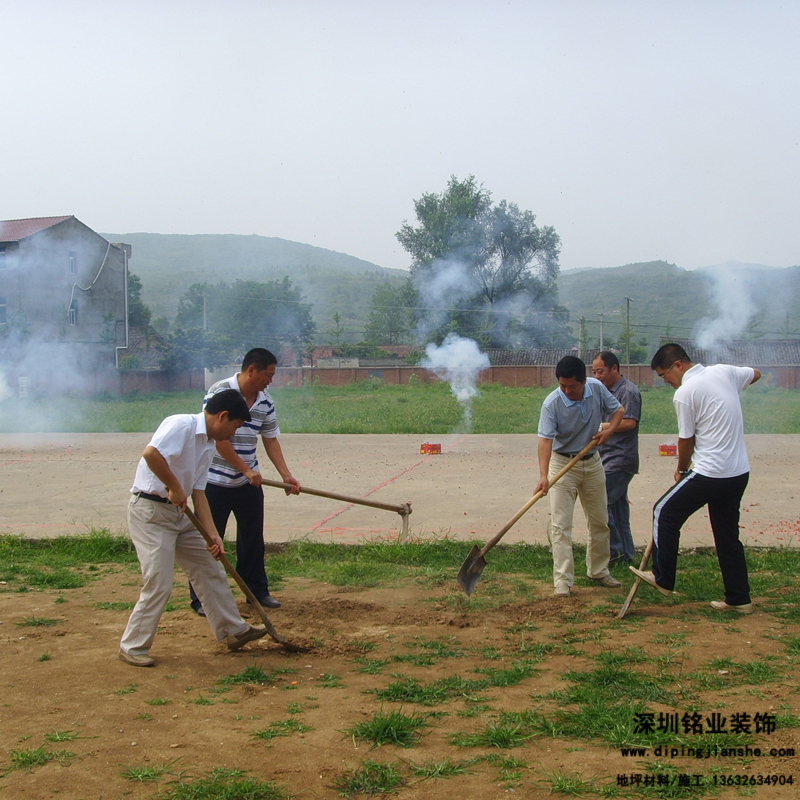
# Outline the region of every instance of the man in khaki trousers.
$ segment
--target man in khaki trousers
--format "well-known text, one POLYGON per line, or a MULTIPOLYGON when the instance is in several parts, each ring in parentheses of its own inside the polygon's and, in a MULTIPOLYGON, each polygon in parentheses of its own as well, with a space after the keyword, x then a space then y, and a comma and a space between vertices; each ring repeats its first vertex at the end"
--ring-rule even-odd
MULTIPOLYGON (((540 477, 534 492, 548 493, 548 481, 593 439, 599 445, 604 444, 616 430, 624 415, 624 408, 601 382, 586 376, 586 365, 578 357, 568 356, 557 363, 556 371, 559 387, 546 398, 542 407, 538 429, 539 440, 538 455, 540 477), (601 431, 600 425, 604 414, 610 414, 609 427, 601 431)), ((586 560, 588 577, 606 588, 617 588, 622 584, 612 577, 608 568, 610 554, 605 473, 596 447, 559 480, 550 492, 551 518, 548 531, 553 555, 555 596, 568 597, 574 585, 574 563, 572 545, 572 529, 575 500, 579 496, 587 519, 588 535, 586 560)))

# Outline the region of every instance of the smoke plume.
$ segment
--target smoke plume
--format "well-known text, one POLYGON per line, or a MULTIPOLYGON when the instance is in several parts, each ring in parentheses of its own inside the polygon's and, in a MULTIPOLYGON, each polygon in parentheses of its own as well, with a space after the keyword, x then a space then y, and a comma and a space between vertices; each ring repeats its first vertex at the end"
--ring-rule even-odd
POLYGON ((432 372, 439 378, 448 382, 453 395, 463 407, 463 424, 466 432, 471 428, 471 406, 473 398, 479 395, 477 380, 481 371, 490 366, 488 356, 480 351, 475 341, 461 337, 454 333, 449 333, 440 347, 431 342, 426 348, 426 356, 419 365, 432 372))
POLYGON ((742 338, 758 309, 752 295, 755 288, 753 278, 745 269, 735 269, 731 266, 724 266, 709 272, 710 288, 715 316, 702 318, 697 325, 694 336, 699 347, 705 350, 713 350, 723 341, 742 338))

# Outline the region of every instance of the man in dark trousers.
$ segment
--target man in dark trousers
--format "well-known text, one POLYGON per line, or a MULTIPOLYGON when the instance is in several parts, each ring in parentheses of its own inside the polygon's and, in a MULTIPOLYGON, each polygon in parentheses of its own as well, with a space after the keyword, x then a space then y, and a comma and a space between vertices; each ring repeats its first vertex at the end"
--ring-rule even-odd
POLYGON ((675 587, 677 559, 681 526, 694 512, 707 505, 725 592, 724 600, 710 602, 713 608, 720 611, 748 614, 753 612, 744 549, 739 539, 740 503, 750 475, 744 436, 743 416, 739 394, 762 376, 758 369, 720 364, 707 367, 692 362, 684 349, 678 344, 670 343, 661 347, 652 359, 651 367, 661 379, 676 389, 674 399, 679 431, 677 469, 674 476, 676 483, 654 506, 653 523, 653 572, 645 572, 629 567, 637 576, 663 594, 670 595, 675 587))
MULTIPOLYGON (((266 608, 280 608, 280 602, 270 594, 264 561, 264 498, 257 454, 258 440, 261 436, 268 457, 284 482, 294 487, 288 493, 299 494, 300 485, 287 466, 278 437, 280 433, 273 400, 267 390, 276 372, 277 358, 265 348, 253 348, 245 355, 240 372, 211 386, 204 399, 204 406, 217 393, 233 389, 242 394, 252 419, 237 430, 230 441, 219 442, 209 472, 206 494, 217 531, 222 538, 231 512, 237 521, 237 571, 259 601, 266 608)), ((191 589, 192 608, 200 615, 204 615, 202 604, 191 589)))
MULTIPOLYGON (((636 554, 630 524, 630 510, 627 492, 629 484, 639 469, 638 432, 641 413, 641 396, 638 387, 620 373, 620 363, 616 355, 609 351, 603 351, 592 361, 593 376, 604 385, 626 410, 615 434, 599 450, 605 472, 610 540, 610 559, 631 562, 636 554)), ((604 415, 602 424, 605 429, 610 425, 610 415, 604 415)))

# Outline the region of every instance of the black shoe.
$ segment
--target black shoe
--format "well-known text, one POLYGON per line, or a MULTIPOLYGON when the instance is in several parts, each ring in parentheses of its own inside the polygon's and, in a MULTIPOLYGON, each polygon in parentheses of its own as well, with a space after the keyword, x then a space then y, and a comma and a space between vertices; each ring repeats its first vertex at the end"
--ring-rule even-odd
POLYGON ((275 598, 268 593, 264 595, 256 598, 262 607, 272 609, 276 609, 281 607, 281 603, 275 598))
POLYGON ((192 610, 200 617, 206 617, 206 613, 201 604, 199 603, 192 603, 191 606, 192 610))

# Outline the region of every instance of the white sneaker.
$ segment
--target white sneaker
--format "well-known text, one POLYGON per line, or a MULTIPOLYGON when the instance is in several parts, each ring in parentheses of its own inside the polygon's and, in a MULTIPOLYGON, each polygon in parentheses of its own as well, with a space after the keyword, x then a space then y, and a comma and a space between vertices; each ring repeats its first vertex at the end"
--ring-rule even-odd
POLYGON ((560 582, 555 586, 554 595, 560 597, 565 597, 570 596, 571 592, 570 586, 565 582, 560 582))
POLYGON ((754 610, 752 603, 733 605, 729 604, 723 600, 724 601, 711 601, 710 606, 717 611, 732 612, 737 612, 743 614, 752 614, 754 610))

